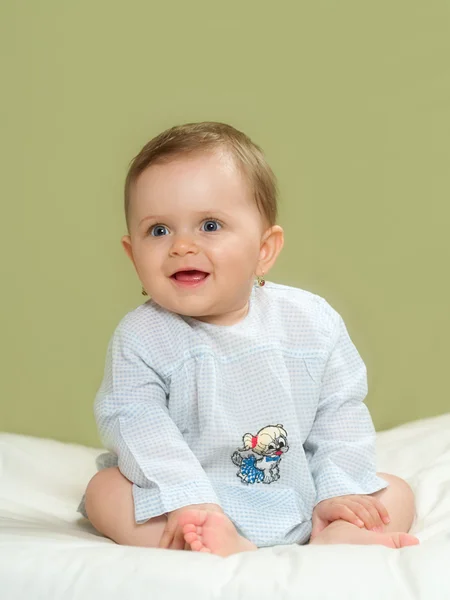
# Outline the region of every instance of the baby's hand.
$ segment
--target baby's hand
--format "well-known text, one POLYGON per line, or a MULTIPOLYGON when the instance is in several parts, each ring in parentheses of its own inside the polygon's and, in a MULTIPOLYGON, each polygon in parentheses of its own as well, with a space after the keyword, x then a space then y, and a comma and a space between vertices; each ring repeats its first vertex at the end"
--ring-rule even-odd
POLYGON ((189 549, 185 543, 184 537, 182 529, 178 525, 178 518, 183 511, 190 509, 201 509, 213 512, 223 512, 222 508, 216 504, 196 504, 183 507, 169 513, 168 512, 166 525, 159 543, 159 548, 176 549, 178 550, 189 549))
POLYGON ((383 531, 383 523, 388 524, 390 521, 388 513, 384 505, 377 499, 369 495, 345 495, 324 500, 317 504, 313 511, 312 520, 313 526, 311 536, 312 539, 332 522, 339 519, 347 521, 359 527, 365 527, 370 530, 375 530, 383 531))

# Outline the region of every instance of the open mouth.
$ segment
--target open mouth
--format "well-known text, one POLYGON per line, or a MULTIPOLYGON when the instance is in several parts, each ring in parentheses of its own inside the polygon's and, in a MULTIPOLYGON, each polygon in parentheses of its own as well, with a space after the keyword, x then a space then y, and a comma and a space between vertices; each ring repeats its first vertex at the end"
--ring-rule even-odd
POLYGON ((204 282, 208 278, 209 274, 205 272, 196 270, 188 270, 184 271, 180 271, 172 275, 171 278, 173 280, 179 285, 186 286, 193 286, 198 285, 204 282))

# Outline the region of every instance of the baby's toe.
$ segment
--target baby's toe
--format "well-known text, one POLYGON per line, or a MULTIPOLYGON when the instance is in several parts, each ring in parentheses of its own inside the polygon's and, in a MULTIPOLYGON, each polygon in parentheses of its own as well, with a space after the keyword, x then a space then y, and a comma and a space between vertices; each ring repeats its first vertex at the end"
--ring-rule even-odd
POLYGON ((201 541, 197 539, 191 543, 191 546, 192 550, 197 551, 203 551, 203 550, 205 547, 201 541))
POLYGON ((197 533, 195 532, 191 532, 189 533, 185 533, 184 536, 185 541, 192 546, 193 546, 193 543, 199 541, 199 537, 197 533))
POLYGON ((401 532, 399 536, 400 547, 410 546, 411 545, 416 545, 420 544, 420 542, 418 538, 414 536, 407 533, 406 533, 401 532))

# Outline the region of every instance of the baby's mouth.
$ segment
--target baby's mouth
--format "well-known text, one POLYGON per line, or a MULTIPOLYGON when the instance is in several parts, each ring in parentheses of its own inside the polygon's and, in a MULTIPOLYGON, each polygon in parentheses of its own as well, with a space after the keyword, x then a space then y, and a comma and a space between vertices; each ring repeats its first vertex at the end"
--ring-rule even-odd
POLYGON ((205 272, 196 270, 188 270, 184 271, 179 271, 170 276, 178 281, 185 282, 198 282, 206 278, 210 274, 205 272))

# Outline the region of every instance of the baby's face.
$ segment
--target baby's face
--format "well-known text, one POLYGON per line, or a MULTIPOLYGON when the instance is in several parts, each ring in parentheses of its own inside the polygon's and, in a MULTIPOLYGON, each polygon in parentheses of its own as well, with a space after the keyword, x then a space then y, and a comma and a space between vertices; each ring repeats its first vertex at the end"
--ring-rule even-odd
POLYGON ((130 238, 124 237, 122 243, 132 259, 143 286, 156 303, 173 312, 201 319, 215 324, 230 325, 242 319, 247 313, 249 296, 258 266, 261 241, 265 228, 248 183, 227 153, 214 152, 181 157, 167 163, 153 165, 141 174, 133 187, 130 211, 130 238), (208 274, 194 284, 172 276, 179 269, 195 269, 208 274), (126 239, 131 240, 132 257, 127 247, 126 239))

